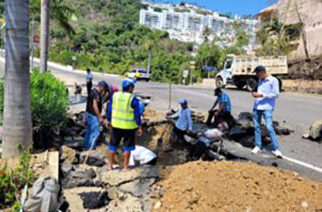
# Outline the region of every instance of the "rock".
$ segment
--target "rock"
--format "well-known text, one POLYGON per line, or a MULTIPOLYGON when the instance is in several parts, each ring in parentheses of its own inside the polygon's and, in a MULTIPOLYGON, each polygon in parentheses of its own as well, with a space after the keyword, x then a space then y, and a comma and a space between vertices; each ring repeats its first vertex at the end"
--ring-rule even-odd
POLYGON ((141 197, 143 194, 148 192, 151 185, 153 185, 156 181, 156 179, 154 178, 151 178, 147 179, 139 179, 123 184, 119 186, 119 189, 124 192, 130 193, 130 194, 135 196, 136 197, 141 197))
POLYGON ((251 120, 252 122, 253 118, 253 114, 248 112, 241 112, 239 115, 238 119, 241 120, 251 120))
POLYGON ((73 171, 70 173, 70 177, 75 178, 81 178, 88 179, 92 179, 96 177, 96 175, 95 171, 91 168, 85 171, 73 171))
POLYGON ((111 186, 117 186, 123 184, 121 183, 126 183, 137 179, 154 178, 158 178, 159 176, 158 168, 155 166, 143 166, 135 169, 133 169, 129 171, 120 173, 120 170, 115 170, 104 172, 102 172, 102 182, 103 182, 111 186))
MULTIPOLYGON (((90 193, 103 194, 107 191, 103 188, 97 187, 75 187, 77 188, 72 188, 64 189, 63 192, 65 199, 69 206, 67 211, 87 211, 89 210, 84 208, 84 204, 84 203, 81 195, 84 193, 90 193)), ((96 197, 88 199, 91 200, 96 201, 96 200, 98 196, 94 196, 96 197)), ((100 197, 104 198, 102 197, 106 198, 105 194, 100 197)), ((85 206, 87 206, 87 202, 86 204, 85 206)), ((103 207, 107 208, 104 206, 103 206, 103 207)))
POLYGON ((322 140, 322 120, 317 120, 319 121, 316 121, 312 124, 310 128, 309 135, 312 140, 322 140))
POLYGON ((276 126, 278 127, 275 127, 275 131, 277 135, 288 135, 292 132, 287 128, 284 128, 280 126, 276 126))
POLYGON ((253 148, 254 146, 254 136, 243 136, 245 137, 241 138, 240 142, 244 147, 253 148))
POLYGON ((253 129, 254 125, 253 127, 253 121, 248 119, 239 119, 238 121, 237 119, 237 124, 241 125, 244 130, 248 130, 253 129))
POLYGON ((302 201, 301 206, 301 207, 306 209, 307 207, 308 209, 309 205, 306 201, 302 201))
POLYGON ((305 139, 309 139, 310 138, 310 134, 309 133, 305 133, 301 136, 305 139))
POLYGON ((61 147, 61 153, 60 160, 64 161, 64 163, 71 163, 69 164, 77 163, 78 159, 77 161, 77 152, 75 150, 64 145, 64 146, 61 147))
MULTIPOLYGON (((92 166, 102 167, 106 164, 105 159, 105 155, 99 152, 90 152, 87 159, 86 164, 92 166)), ((82 152, 80 156, 80 163, 83 163, 86 157, 88 152, 82 152)))
POLYGON ((82 186, 86 187, 90 187, 92 186, 97 187, 104 186, 104 184, 100 181, 95 181, 90 179, 78 178, 65 178, 64 180, 63 178, 61 185, 62 183, 63 188, 71 188, 82 187, 82 186))
POLYGON ((101 208, 109 204, 110 199, 109 199, 106 191, 103 192, 84 192, 80 194, 78 195, 80 195, 83 202, 83 207, 86 209, 97 209, 101 208))
POLYGON ((245 133, 242 127, 237 125, 235 126, 230 130, 228 134, 229 138, 233 140, 238 139, 243 136, 245 135, 245 133))
POLYGON ((61 168, 62 173, 64 177, 67 177, 70 173, 70 172, 74 170, 74 168, 72 164, 68 163, 63 163, 60 168, 61 168))
POLYGON ((162 205, 161 201, 157 201, 154 206, 155 211, 156 210, 160 209, 162 205))

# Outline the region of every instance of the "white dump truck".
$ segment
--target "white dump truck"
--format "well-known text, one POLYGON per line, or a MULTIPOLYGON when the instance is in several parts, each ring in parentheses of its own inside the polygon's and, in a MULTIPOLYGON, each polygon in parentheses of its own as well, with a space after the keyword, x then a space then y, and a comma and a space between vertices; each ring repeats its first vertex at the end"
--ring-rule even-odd
POLYGON ((259 57, 252 55, 227 55, 227 58, 225 62, 224 67, 216 76, 216 87, 223 88, 227 85, 231 84, 235 85, 238 89, 242 89, 246 86, 247 90, 252 91, 257 88, 257 84, 258 80, 255 73, 253 73, 254 69, 259 65, 265 66, 268 73, 274 76, 279 80, 280 88, 282 88, 282 84, 281 75, 288 75, 287 56, 271 57, 259 57))

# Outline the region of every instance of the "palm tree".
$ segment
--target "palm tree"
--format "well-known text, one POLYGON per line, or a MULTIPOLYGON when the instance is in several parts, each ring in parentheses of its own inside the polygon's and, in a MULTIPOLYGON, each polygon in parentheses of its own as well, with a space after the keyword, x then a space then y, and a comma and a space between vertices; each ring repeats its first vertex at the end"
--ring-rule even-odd
POLYGON ((6 158, 18 155, 32 145, 32 129, 30 103, 30 92, 29 55, 29 39, 28 34, 29 28, 28 23, 29 17, 28 6, 29 0, 6 0, 5 3, 6 29, 6 41, 5 48, 6 52, 5 77, 4 111, 4 127, 3 148, 2 157, 6 158))
POLYGON ((68 36, 74 34, 74 30, 69 22, 72 16, 75 15, 75 11, 64 2, 64 0, 32 0, 30 7, 31 12, 35 20, 41 20, 41 40, 40 47, 41 51, 40 53, 41 61, 40 68, 42 72, 47 71, 47 65, 49 46, 49 32, 50 18, 58 22, 58 23, 67 33, 68 36), (41 15, 41 19, 39 16, 39 11, 41 15))
POLYGON ((143 44, 143 48, 148 51, 148 62, 147 73, 150 74, 151 64, 151 53, 153 45, 153 43, 154 43, 152 39, 150 39, 146 40, 143 44))
POLYGON ((48 51, 49 49, 49 34, 50 6, 50 0, 42 0, 41 3, 41 27, 40 46, 40 71, 42 72, 46 72, 47 70, 48 51))

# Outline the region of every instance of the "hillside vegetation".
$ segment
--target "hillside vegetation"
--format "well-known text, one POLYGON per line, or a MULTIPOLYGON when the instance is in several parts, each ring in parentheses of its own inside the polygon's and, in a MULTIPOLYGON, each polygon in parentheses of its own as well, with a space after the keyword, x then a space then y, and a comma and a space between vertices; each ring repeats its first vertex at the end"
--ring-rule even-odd
POLYGON ((189 64, 189 52, 192 48, 192 45, 170 40, 167 32, 159 31, 153 31, 143 26, 139 26, 139 13, 140 9, 143 5, 138 1, 128 0, 102 0, 98 1, 88 0, 65 0, 65 4, 74 10, 75 14, 71 18, 70 22, 73 28, 72 34, 53 22, 51 28, 51 37, 50 60, 65 64, 74 65, 78 68, 83 69, 89 67, 95 70, 103 68, 105 72, 111 73, 122 74, 128 71, 131 65, 147 66, 148 48, 152 50, 151 68, 153 80, 160 81, 166 81, 171 78, 173 82, 177 82, 181 81, 181 70, 183 64, 189 64), (76 61, 71 60, 76 55, 76 61))

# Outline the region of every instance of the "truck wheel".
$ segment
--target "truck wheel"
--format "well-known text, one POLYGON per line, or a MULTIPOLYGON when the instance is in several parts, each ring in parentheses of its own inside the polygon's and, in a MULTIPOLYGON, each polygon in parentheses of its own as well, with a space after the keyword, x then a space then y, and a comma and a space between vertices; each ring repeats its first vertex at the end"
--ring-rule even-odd
POLYGON ((247 90, 251 92, 256 90, 257 88, 257 84, 258 84, 256 80, 253 78, 251 78, 247 80, 247 90))
POLYGON ((225 87, 224 83, 223 78, 219 76, 219 77, 216 78, 216 87, 219 88, 224 88, 225 87))
POLYGON ((278 79, 279 85, 279 89, 281 93, 282 90, 282 79, 278 77, 276 77, 278 79))
POLYGON ((236 87, 240 90, 242 90, 246 84, 247 83, 240 81, 236 81, 238 82, 235 82, 236 87))

